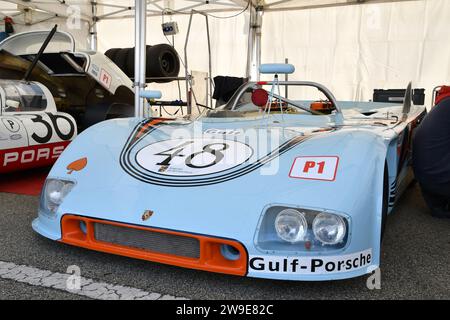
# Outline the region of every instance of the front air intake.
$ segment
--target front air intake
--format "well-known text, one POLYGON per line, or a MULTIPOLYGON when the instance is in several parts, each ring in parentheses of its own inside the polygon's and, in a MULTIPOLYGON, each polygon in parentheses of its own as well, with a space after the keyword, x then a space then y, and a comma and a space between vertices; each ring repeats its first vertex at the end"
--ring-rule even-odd
POLYGON ((74 215, 66 214, 61 221, 62 237, 60 242, 102 252, 188 268, 235 275, 246 275, 247 269, 248 254, 244 246, 236 240, 220 238, 192 233, 134 225, 74 215))
POLYGON ((99 223, 94 223, 94 234, 96 240, 122 246, 139 249, 158 253, 198 259, 200 256, 200 244, 199 240, 195 238, 138 229, 134 229, 125 227, 99 223))

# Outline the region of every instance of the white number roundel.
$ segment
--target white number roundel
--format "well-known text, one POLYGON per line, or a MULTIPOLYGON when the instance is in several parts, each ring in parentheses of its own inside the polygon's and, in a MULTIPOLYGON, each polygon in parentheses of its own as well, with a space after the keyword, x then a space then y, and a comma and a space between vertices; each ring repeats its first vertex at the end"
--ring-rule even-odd
POLYGON ((247 161, 253 154, 253 150, 247 145, 243 143, 231 140, 219 139, 196 139, 175 139, 162 141, 151 144, 145 147, 138 152, 136 156, 136 162, 144 169, 158 174, 172 176, 193 176, 213 174, 233 168, 247 161))

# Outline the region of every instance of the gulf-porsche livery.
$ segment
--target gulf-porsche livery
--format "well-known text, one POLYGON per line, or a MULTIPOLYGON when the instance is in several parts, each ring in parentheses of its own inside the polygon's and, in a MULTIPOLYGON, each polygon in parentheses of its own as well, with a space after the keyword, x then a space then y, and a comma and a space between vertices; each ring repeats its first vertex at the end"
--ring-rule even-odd
POLYGON ((33 223, 34 230, 45 237, 68 244, 98 251, 183 267, 228 274, 262 278, 315 281, 356 277, 372 272, 380 265, 381 240, 386 220, 400 194, 411 180, 410 165, 411 137, 426 112, 424 107, 411 105, 408 93, 404 105, 372 103, 338 102, 327 88, 317 83, 300 81, 249 82, 243 85, 227 104, 206 113, 198 119, 114 119, 95 125, 79 135, 61 156, 50 173, 42 193, 38 218, 33 223), (311 101, 293 97, 297 91, 314 90, 311 101), (289 86, 289 95, 281 94, 280 87, 289 86))

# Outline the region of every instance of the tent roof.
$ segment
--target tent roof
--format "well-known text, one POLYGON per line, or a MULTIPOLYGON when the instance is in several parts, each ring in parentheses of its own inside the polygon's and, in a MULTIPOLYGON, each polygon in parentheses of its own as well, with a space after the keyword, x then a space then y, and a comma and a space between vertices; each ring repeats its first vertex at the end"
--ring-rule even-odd
MULTIPOLYGON (((248 8, 248 1, 252 1, 252 5, 257 6, 263 6, 265 11, 273 11, 296 10, 335 6, 352 5, 364 3, 396 2, 401 1, 416 1, 414 0, 206 0, 148 0, 148 15, 161 15, 163 12, 177 14, 189 13, 193 9, 210 13, 231 12, 238 12, 248 8)), ((134 0, 67 0, 63 1, 57 0, 30 0, 26 1, 18 0, 0 0, 0 12, 4 15, 14 16, 18 19, 23 16, 28 8, 32 9, 35 19, 46 19, 57 16, 62 17, 66 17, 75 14, 79 14, 81 19, 87 21, 93 21, 93 16, 92 3, 97 2, 97 19, 118 19, 134 16, 134 0)), ((221 15, 229 16, 230 13, 221 15)))

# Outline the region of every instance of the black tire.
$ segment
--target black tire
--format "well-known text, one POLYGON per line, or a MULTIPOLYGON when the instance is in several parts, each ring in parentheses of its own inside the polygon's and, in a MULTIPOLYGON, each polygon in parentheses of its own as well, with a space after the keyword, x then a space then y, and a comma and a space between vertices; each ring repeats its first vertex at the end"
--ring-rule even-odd
POLYGON ((126 72, 125 72, 130 78, 134 78, 134 71, 135 53, 135 49, 133 48, 129 48, 128 51, 128 55, 126 65, 126 72))
MULTIPOLYGON (((152 46, 148 45, 146 51, 147 58, 146 65, 146 77, 177 77, 180 69, 180 61, 176 51, 173 47, 167 44, 161 44, 152 46)), ((127 64, 126 68, 128 72, 126 72, 129 77, 134 78, 134 48, 131 48, 128 55, 127 64)), ((165 83, 173 80, 159 80, 151 82, 165 83)))
MULTIPOLYGON (((151 47, 147 49, 147 75, 150 77, 177 77, 179 73, 180 67, 180 62, 177 53, 173 47, 167 44, 159 44, 151 47)), ((169 82, 172 80, 158 80, 157 82, 161 83, 165 82, 169 82)))
POLYGON ((382 243, 384 237, 388 216, 389 196, 389 182, 388 167, 386 162, 385 164, 384 172, 383 187, 383 196, 382 213, 381 232, 380 243, 382 243))
MULTIPOLYGON (((176 51, 173 47, 167 44, 159 44, 154 46, 148 45, 146 49, 147 58, 146 65, 146 77, 177 77, 180 70, 180 60, 176 51)), ((104 54, 107 56, 129 77, 134 79, 135 49, 133 48, 128 48, 124 49, 110 49, 104 54)), ((152 82, 165 83, 173 80, 157 80, 152 82)))
POLYGON ((116 57, 117 53, 122 49, 117 48, 114 48, 110 49, 105 52, 105 56, 106 56, 111 60, 114 62, 115 62, 116 57))
POLYGON ((105 52, 105 55, 111 60, 128 76, 130 76, 128 72, 128 61, 129 53, 130 49, 126 48, 127 49, 113 48, 105 52))
POLYGON ((126 67, 127 65, 127 61, 129 53, 129 49, 121 49, 116 55, 116 57, 115 61, 114 61, 119 68, 125 73, 126 73, 128 76, 126 67))

